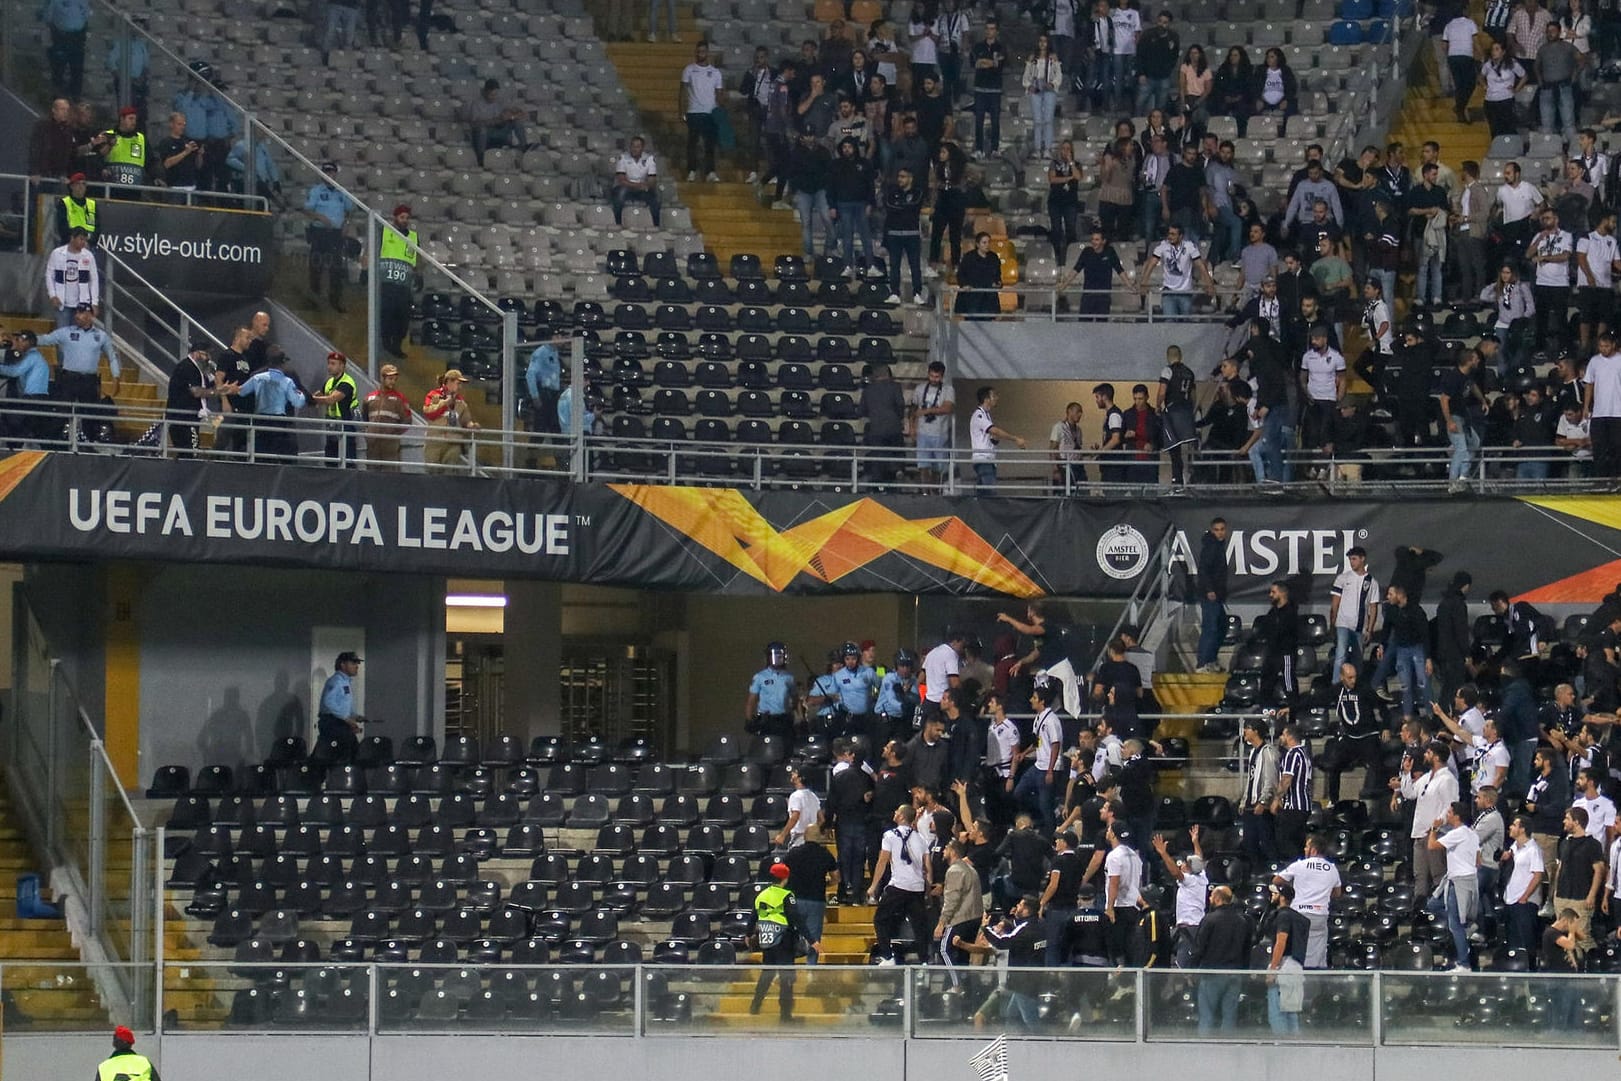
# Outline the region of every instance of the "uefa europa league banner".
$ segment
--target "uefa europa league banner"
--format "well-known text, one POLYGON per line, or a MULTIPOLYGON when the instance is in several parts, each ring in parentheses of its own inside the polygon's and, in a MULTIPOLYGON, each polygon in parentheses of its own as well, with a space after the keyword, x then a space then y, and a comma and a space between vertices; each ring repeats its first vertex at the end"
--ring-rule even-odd
POLYGON ((1397 546, 1420 546, 1442 554, 1424 599, 1432 604, 1455 570, 1470 570, 1478 593, 1499 588, 1543 604, 1593 604, 1621 581, 1621 498, 1602 496, 1512 500, 1395 501, 1151 500, 1110 501, 908 497, 643 485, 580 485, 537 479, 498 480, 24 452, 0 460, 0 557, 12 560, 141 560, 386 571, 466 577, 531 578, 730 594, 926 593, 960 595, 1126 597, 1140 586, 1158 545, 1170 541, 1174 587, 1193 595, 1189 575, 1204 529, 1219 514, 1232 528, 1226 554, 1232 600, 1259 600, 1272 580, 1288 580, 1301 600, 1323 602, 1351 547, 1365 547, 1376 578, 1387 579, 1397 546))

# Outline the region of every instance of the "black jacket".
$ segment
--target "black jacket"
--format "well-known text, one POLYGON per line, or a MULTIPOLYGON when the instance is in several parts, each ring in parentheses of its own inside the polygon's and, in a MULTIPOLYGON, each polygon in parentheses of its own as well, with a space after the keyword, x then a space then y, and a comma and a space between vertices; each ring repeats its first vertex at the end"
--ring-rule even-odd
POLYGON ((1472 628, 1467 609, 1467 598, 1455 584, 1449 587, 1438 606, 1435 617, 1435 654, 1438 666, 1446 670, 1461 671, 1472 644, 1472 628))
POLYGON ((787 176, 790 185, 796 193, 815 193, 825 190, 831 165, 829 152, 819 143, 808 146, 797 142, 789 148, 787 176))
POLYGON ((1413 550, 1408 545, 1395 549, 1396 566, 1387 584, 1400 587, 1405 591, 1410 602, 1415 605, 1420 604, 1428 570, 1443 560, 1443 554, 1425 549, 1413 550))
POLYGON ((844 816, 858 820, 865 820, 872 805, 867 797, 873 790, 873 779, 858 764, 835 773, 829 784, 826 809, 834 825, 844 816))
POLYGON ((1421 606, 1409 596, 1408 602, 1401 606, 1390 604, 1384 605, 1384 616, 1387 627, 1386 644, 1390 648, 1428 645, 1428 620, 1421 606))
POLYGON ((1247 969, 1251 944, 1254 934, 1253 924, 1241 906, 1234 902, 1222 906, 1209 908, 1195 932, 1191 958, 1194 967, 1209 969, 1247 969))
POLYGON ((849 157, 837 155, 827 171, 826 190, 829 203, 834 205, 856 203, 871 205, 874 191, 874 171, 871 163, 858 153, 849 157))
POLYGON ((1257 620, 1256 632, 1272 657, 1276 659, 1293 656, 1299 644, 1299 627, 1298 608, 1291 599, 1280 606, 1269 607, 1257 620))
POLYGON ((1225 601, 1228 593, 1228 567, 1226 557, 1228 541, 1217 541, 1210 532, 1206 531, 1202 538, 1196 566, 1197 583, 1201 598, 1207 593, 1215 593, 1217 601, 1225 601))
POLYGON ((886 212, 884 230, 885 236, 920 236, 919 222, 924 195, 922 190, 915 182, 910 189, 903 189, 898 185, 892 185, 885 192, 884 204, 886 212))

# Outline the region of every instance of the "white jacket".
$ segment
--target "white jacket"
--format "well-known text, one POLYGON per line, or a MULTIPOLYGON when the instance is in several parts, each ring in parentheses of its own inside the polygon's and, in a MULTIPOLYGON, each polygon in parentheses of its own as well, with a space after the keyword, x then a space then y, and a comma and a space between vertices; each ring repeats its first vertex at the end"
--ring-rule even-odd
POLYGON ((1444 766, 1433 774, 1425 773, 1415 780, 1404 773, 1400 781, 1400 794, 1403 799, 1416 801, 1410 836, 1415 839, 1426 837, 1429 830, 1436 821, 1444 816, 1447 807, 1459 798, 1458 778, 1444 766))
POLYGON ((1045 61, 1033 58, 1026 62, 1021 85, 1028 92, 1035 92, 1041 88, 1040 84, 1045 83, 1045 89, 1062 93, 1063 89, 1063 74, 1061 62, 1055 57, 1049 56, 1045 61))
POLYGON ((99 275, 91 250, 87 247, 76 254, 65 244, 52 251, 47 262, 45 283, 47 292, 55 306, 72 310, 80 303, 87 302, 100 306, 99 275))

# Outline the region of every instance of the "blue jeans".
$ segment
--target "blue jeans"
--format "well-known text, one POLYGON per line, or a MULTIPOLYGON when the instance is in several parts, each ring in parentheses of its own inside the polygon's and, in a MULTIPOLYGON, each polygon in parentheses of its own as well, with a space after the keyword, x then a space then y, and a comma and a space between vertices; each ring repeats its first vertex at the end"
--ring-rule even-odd
POLYGON ((1165 318, 1185 318, 1192 312, 1192 296, 1188 293, 1180 293, 1162 292, 1162 310, 1165 318))
POLYGON ((1039 1023, 1039 1003, 1034 999, 1024 994, 1009 991, 1004 1004, 1003 1013, 1004 1021, 1017 1021, 1027 1028, 1032 1027, 1039 1023))
POLYGON ((1516 469, 1516 479, 1525 480, 1545 480, 1549 478, 1551 462, 1543 461, 1517 462, 1516 469))
POLYGON ((1243 223, 1230 206, 1218 207, 1210 258, 1211 263, 1225 262, 1237 258, 1242 249, 1243 223))
MULTIPOLYGON (((949 433, 942 431, 935 435, 931 429, 921 429, 918 434, 916 443, 917 451, 916 459, 918 468, 935 472, 945 472, 949 467, 949 454, 947 448, 949 433)), ((940 426, 936 424, 930 428, 940 426)))
MULTIPOLYGON (((650 35, 657 34, 660 0, 649 0, 648 30, 650 35)), ((677 32, 676 12, 674 0, 662 0, 667 12, 668 31, 673 37, 677 32)))
POLYGON ((994 463, 976 462, 973 465, 977 489, 983 491, 990 491, 995 489, 997 481, 996 467, 994 463))
POLYGON ((1340 667, 1350 657, 1360 670, 1361 655, 1361 636, 1359 631, 1335 627, 1335 648, 1332 667, 1329 673, 1331 679, 1337 679, 1340 667))
POLYGON ((1465 965, 1469 964, 1470 954, 1467 927, 1461 919, 1458 907, 1456 889, 1449 881, 1444 887, 1442 898, 1431 897, 1426 903, 1427 910, 1444 919, 1454 942, 1454 952, 1455 963, 1465 965))
POLYGON ((1197 994, 1198 1018, 1198 1032, 1200 1036, 1207 1036, 1218 1030, 1218 1014, 1220 1032, 1232 1032, 1236 1030, 1237 1014, 1240 996, 1241 977, 1230 975, 1212 975, 1199 978, 1197 994))
POLYGON ((975 150, 986 155, 994 155, 999 151, 1002 96, 1001 91, 987 91, 975 89, 973 97, 974 131, 975 150), (988 138, 984 130, 988 120, 989 128, 988 138))
POLYGON ((329 52, 336 48, 353 49, 360 12, 358 7, 348 7, 328 3, 326 25, 322 46, 322 52, 329 52))
POLYGON ((1152 245, 1158 238, 1162 215, 1161 197, 1158 191, 1144 191, 1138 192, 1136 197, 1140 228, 1143 236, 1152 245))
POLYGON ((1264 453, 1267 479, 1288 482, 1292 481, 1292 465, 1285 456, 1286 450, 1292 446, 1294 434, 1293 420, 1286 405, 1270 408, 1262 423, 1262 444, 1265 448, 1264 453))
POLYGON ((1267 988, 1267 1008, 1268 1022, 1272 1032, 1277 1035, 1287 1035, 1298 1034, 1300 1027, 1299 1012, 1286 1013, 1281 1010, 1279 1002, 1280 996, 1279 988, 1275 984, 1267 988))
POLYGON ((1255 483, 1260 484, 1266 477, 1266 460, 1267 446, 1264 437, 1254 443, 1248 452, 1248 457, 1253 471, 1255 483))
POLYGON ((1049 90, 1034 93, 1029 95, 1034 125, 1034 141, 1036 149, 1044 154, 1053 150, 1054 142, 1053 127, 1057 101, 1057 91, 1049 90))
MULTIPOLYGON (((808 947, 812 943, 819 942, 822 936, 826 906, 825 900, 819 899, 810 900, 796 896, 795 900, 800 922, 801 931, 808 947)), ((807 965, 814 965, 818 963, 818 952, 807 948, 807 965)))
POLYGON ((836 205, 837 215, 836 223, 844 259, 847 265, 856 267, 855 254, 855 240, 859 235, 863 261, 870 263, 876 257, 867 204, 857 202, 851 203, 842 202, 836 205))
POLYGON ((1130 107, 1134 104, 1136 63, 1134 54, 1111 54, 1108 58, 1109 65, 1105 88, 1105 93, 1116 110, 1122 110, 1130 107))
POLYGON ((1540 130, 1546 132, 1574 131, 1576 123, 1572 83, 1568 82, 1557 84, 1546 84, 1539 89, 1537 96, 1540 118, 1540 130))
POLYGON ((1068 925, 1075 915, 1076 908, 1048 905, 1043 918, 1043 924, 1046 935, 1045 964, 1049 967, 1061 967, 1068 963, 1066 938, 1068 925))
POLYGON ((1200 603, 1201 621, 1196 663, 1200 666, 1216 663, 1226 631, 1226 613, 1223 601, 1201 598, 1200 603))
POLYGON ((1448 481, 1462 480, 1471 473, 1480 449, 1480 438, 1478 432, 1460 420, 1457 423, 1458 431, 1448 431, 1448 439, 1451 446, 1451 454, 1448 471, 1448 481))
POLYGON ((1425 646, 1398 646, 1389 651, 1394 657, 1395 672, 1402 686, 1402 708, 1404 717, 1415 717, 1415 700, 1421 705, 1429 705, 1429 695, 1425 667, 1425 646))
POLYGON ((1152 109, 1165 107, 1170 98, 1171 77, 1153 78, 1145 76, 1138 78, 1136 92, 1136 115, 1146 116, 1152 109))
MULTIPOLYGON (((1509 747, 1511 762, 1504 783, 1504 794, 1511 793, 1522 797, 1527 790, 1531 781, 1534 754, 1536 747, 1536 740, 1514 742, 1509 747)), ((1531 948, 1535 949, 1537 944, 1533 943, 1531 948)))
POLYGON ((816 224, 820 223, 824 236, 824 253, 831 253, 834 247, 833 223, 828 212, 829 208, 824 191, 808 192, 796 192, 793 197, 802 228, 802 248, 805 256, 814 256, 813 230, 816 224))
POLYGON ((1368 273, 1369 277, 1380 282, 1382 291, 1382 297, 1388 305, 1393 305, 1397 279, 1397 271, 1375 268, 1369 268, 1368 273))
POLYGON ((1443 295, 1442 275, 1443 271, 1441 257, 1434 252, 1420 255, 1414 300, 1433 305, 1440 305, 1443 295))
POLYGON ((1049 835, 1055 826, 1054 811, 1054 796, 1058 771, 1054 772, 1055 784, 1049 785, 1045 779, 1045 772, 1031 765, 1020 777, 1014 790, 1014 801, 1032 812, 1049 835))

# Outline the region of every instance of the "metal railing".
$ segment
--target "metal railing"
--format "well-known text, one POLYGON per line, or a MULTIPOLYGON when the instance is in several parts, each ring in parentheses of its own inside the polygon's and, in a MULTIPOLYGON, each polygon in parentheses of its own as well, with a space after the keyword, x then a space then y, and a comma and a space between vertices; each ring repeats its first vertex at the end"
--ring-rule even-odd
POLYGON ((1560 449, 1483 448, 1457 483, 1447 480, 1448 448, 1370 449, 1343 456, 1296 449, 1284 455, 1296 478, 1288 482, 1255 482, 1249 458, 1236 452, 1200 451, 1190 457, 1186 483, 1178 485, 1165 475, 1166 456, 1160 453, 1077 451, 1060 463, 1054 451, 996 449, 996 481, 983 488, 974 480, 975 451, 962 446, 931 452, 944 467, 944 481, 926 484, 916 476, 917 450, 905 447, 630 438, 595 432, 570 435, 507 429, 451 428, 423 425, 387 430, 319 417, 257 417, 245 414, 174 415, 156 405, 107 407, 61 400, 0 400, 0 428, 11 441, 50 450, 96 454, 145 453, 157 448, 135 444, 121 434, 166 425, 171 446, 189 442, 188 431, 215 432, 223 424, 244 428, 246 450, 204 452, 210 459, 396 468, 398 446, 454 449, 444 460, 409 464, 409 471, 494 476, 568 477, 580 482, 726 484, 752 489, 785 488, 900 494, 992 494, 1029 498, 1112 498, 1193 494, 1218 495, 1268 490, 1306 496, 1431 495, 1451 489, 1490 494, 1609 492, 1621 481, 1588 473, 1592 462, 1560 449), (318 445, 335 436, 333 457, 296 453, 266 436, 303 436, 318 445), (1524 475, 1526 466, 1549 472, 1546 477, 1524 475))
MULTIPOLYGON (((1201 288, 1183 295, 1189 299, 1190 309, 1186 314, 1167 314, 1164 309, 1164 292, 1156 283, 1153 288, 1112 288, 1106 291, 1083 290, 1079 284, 1043 284, 1028 281, 995 289, 979 289, 948 285, 937 286, 934 296, 935 315, 967 321, 1032 320, 1074 322, 1213 324, 1226 322, 1232 314, 1220 305, 1220 300, 1201 288), (1102 312, 1081 311, 1085 301, 1103 298, 1107 301, 1102 312), (999 310, 1003 295, 1015 298, 1013 311, 999 310), (965 299, 972 306, 982 302, 987 312, 964 312, 965 299)), ((1226 290, 1235 301, 1238 293, 1226 290)))
POLYGON ((1616 976, 1436 971, 1428 947, 1391 946, 1394 968, 1282 972, 1161 968, 943 966, 572 965, 459 965, 194 961, 147 966, 140 975, 162 982, 173 1005, 168 1011, 137 1013, 105 1006, 86 993, 95 967, 29 962, 0 964, 0 988, 40 1011, 21 1025, 8 1021, 7 1037, 104 1029, 109 1022, 126 1023, 143 1035, 222 1029, 234 1033, 320 1033, 351 1036, 568 1035, 629 1039, 668 1036, 804 1037, 806 1015, 829 1024, 816 1030, 822 1038, 977 1039, 1005 1027, 1011 1038, 1085 1042, 1285 1043, 1360 1048, 1480 1044, 1613 1051, 1621 1049, 1616 976), (761 977, 794 981, 794 1021, 781 1018, 773 981, 765 1011, 750 1012, 749 998, 761 977))
MULTIPOLYGON (((234 193, 176 189, 162 186, 118 184, 104 181, 87 182, 87 194, 93 199, 126 200, 175 206, 221 208, 255 212, 267 212, 270 206, 264 197, 234 193)), ((22 250, 37 250, 36 239, 49 243, 50 200, 66 193, 66 186, 60 178, 30 176, 22 173, 2 172, 0 176, 0 192, 21 208, 20 234, 22 250)))
POLYGON ((4 767, 6 782, 32 847, 47 863, 39 869, 42 881, 54 880, 68 917, 103 999, 138 1014, 149 1007, 150 980, 125 978, 152 961, 154 873, 152 836, 130 801, 95 726, 61 660, 52 654, 23 584, 17 584, 13 594, 12 700, 3 718, 7 758, 4 767))

